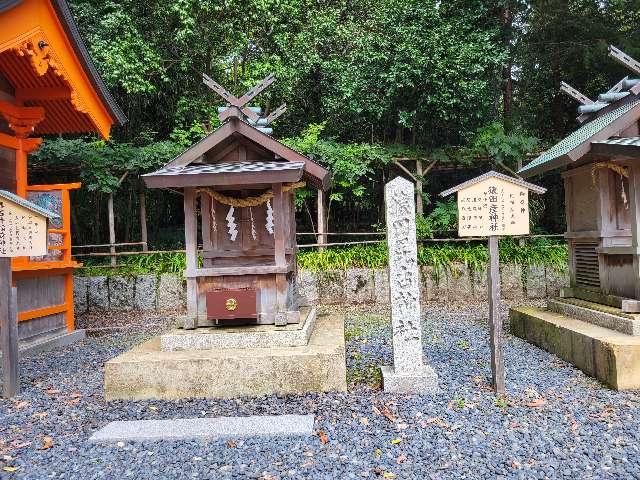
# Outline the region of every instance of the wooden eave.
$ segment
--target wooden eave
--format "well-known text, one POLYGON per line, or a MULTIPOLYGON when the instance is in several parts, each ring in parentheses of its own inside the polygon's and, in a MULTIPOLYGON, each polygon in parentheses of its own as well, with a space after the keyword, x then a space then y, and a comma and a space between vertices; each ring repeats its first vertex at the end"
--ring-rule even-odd
POLYGON ((231 118, 217 129, 168 163, 165 167, 185 166, 195 162, 199 162, 204 155, 222 144, 235 134, 236 140, 242 142, 242 137, 255 144, 256 148, 265 150, 272 153, 275 159, 280 159, 292 162, 304 162, 303 178, 317 188, 324 190, 330 188, 330 172, 326 169, 312 160, 276 140, 272 137, 258 130, 254 127, 236 118, 231 118), (238 134, 241 138, 237 138, 238 134))
POLYGON ((45 108, 45 118, 35 128, 34 134, 98 132, 103 138, 108 138, 112 124, 124 124, 126 118, 111 96, 97 71, 83 42, 65 0, 35 0, 5 1, 0 4, 0 73, 12 86, 14 92, 9 92, 17 106, 32 106, 45 108))

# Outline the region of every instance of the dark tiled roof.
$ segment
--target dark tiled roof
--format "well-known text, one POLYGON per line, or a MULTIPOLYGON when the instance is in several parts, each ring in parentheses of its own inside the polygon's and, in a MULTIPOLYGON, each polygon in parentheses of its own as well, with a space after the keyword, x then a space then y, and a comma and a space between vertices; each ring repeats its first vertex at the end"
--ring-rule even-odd
POLYGON ((225 163, 165 167, 146 175, 187 175, 210 174, 239 173, 293 170, 300 170, 304 168, 304 162, 293 162, 284 161, 280 162, 247 162, 225 163))

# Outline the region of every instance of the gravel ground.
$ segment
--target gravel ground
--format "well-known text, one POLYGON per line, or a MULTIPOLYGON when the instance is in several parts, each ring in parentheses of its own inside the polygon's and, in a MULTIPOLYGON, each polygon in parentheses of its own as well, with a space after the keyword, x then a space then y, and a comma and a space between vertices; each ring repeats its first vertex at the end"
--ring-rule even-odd
POLYGON ((240 479, 314 479, 385 478, 418 479, 467 478, 610 478, 615 479, 640 478, 640 394, 611 392, 566 363, 512 336, 506 338, 507 399, 496 399, 488 385, 490 373, 486 322, 476 320, 486 314, 474 308, 449 309, 432 305, 426 306, 425 354, 440 376, 441 391, 433 397, 387 395, 380 391, 377 366, 391 362, 390 329, 386 315, 351 311, 347 315, 348 360, 350 392, 282 397, 272 396, 255 399, 122 402, 103 402, 103 363, 169 325, 166 319, 132 317, 117 319, 118 330, 102 330, 100 319, 83 320, 95 335, 70 347, 22 360, 22 395, 10 401, 0 400, 0 478, 46 479, 163 479, 167 478, 240 479), (300 440, 134 443, 105 446, 88 445, 87 437, 109 421, 117 420, 283 413, 315 414, 317 436, 300 440))

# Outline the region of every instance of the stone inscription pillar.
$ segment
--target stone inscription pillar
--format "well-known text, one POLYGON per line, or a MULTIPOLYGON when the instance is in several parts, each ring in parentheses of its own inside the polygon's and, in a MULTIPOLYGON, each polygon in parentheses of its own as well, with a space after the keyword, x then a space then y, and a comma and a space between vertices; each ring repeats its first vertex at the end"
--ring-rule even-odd
POLYGON ((390 300, 392 320, 394 367, 383 366, 382 370, 384 390, 388 392, 405 393, 430 393, 437 390, 438 378, 433 369, 424 363, 421 334, 421 318, 417 256, 414 192, 413 184, 404 178, 398 177, 385 185, 385 195, 389 274, 390 300))

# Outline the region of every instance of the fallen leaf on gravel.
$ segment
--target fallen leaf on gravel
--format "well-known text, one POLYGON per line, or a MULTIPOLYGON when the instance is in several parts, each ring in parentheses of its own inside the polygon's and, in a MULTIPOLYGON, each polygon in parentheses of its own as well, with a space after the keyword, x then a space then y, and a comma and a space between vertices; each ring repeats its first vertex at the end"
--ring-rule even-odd
POLYGON ((579 424, 576 420, 573 420, 570 427, 573 434, 576 435, 578 434, 579 424))
POLYGON ((29 404, 29 402, 25 401, 21 401, 14 404, 13 407, 16 410, 20 410, 27 407, 29 404))
POLYGON ((41 419, 49 415, 48 414, 47 412, 38 412, 33 414, 32 413, 32 417, 41 419))
POLYGON ((390 443, 396 445, 402 442, 402 440, 403 439, 397 438, 390 440, 390 443))
POLYGON ((435 425, 442 428, 446 428, 445 429, 449 428, 449 424, 438 417, 430 417, 432 418, 427 418, 427 419, 420 422, 420 424, 424 429, 428 425, 435 425))
POLYGON ((397 477, 394 473, 390 472, 384 472, 383 474, 383 478, 392 479, 396 478, 397 477))
POLYGON ((612 406, 610 405, 606 405, 601 412, 595 413, 590 414, 590 417, 597 419, 604 419, 614 414, 614 410, 612 406))
POLYGON ((154 406, 149 406, 149 408, 148 406, 149 410, 156 411, 158 410, 158 408, 154 406))
POLYGON ((511 467, 515 469, 519 469, 520 467, 520 463, 514 460, 513 460, 511 464, 511 467))
POLYGON ((402 454, 396 458, 396 462, 397 464, 401 464, 405 462, 407 459, 406 455, 402 454))
POLYGON ((5 466, 4 468, 3 466, 3 471, 11 473, 16 472, 19 468, 20 467, 5 466))
POLYGON ((61 393, 61 391, 57 389, 50 389, 46 390, 46 393, 51 395, 55 395, 61 393))
POLYGON ((381 457, 382 453, 382 450, 380 448, 376 448, 374 451, 374 456, 379 457, 377 458, 381 457))
POLYGON ((31 445, 32 442, 28 441, 29 442, 24 442, 13 445, 11 446, 16 449, 20 449, 28 446, 31 445))
POLYGON ((45 450, 49 449, 54 446, 54 441, 52 437, 46 436, 43 439, 43 443, 41 447, 40 446, 40 450, 45 450))
POLYGON ((275 476, 270 474, 265 474, 261 477, 259 478, 262 480, 278 480, 278 477, 275 476))
POLYGON ((545 399, 541 397, 539 398, 533 400, 533 401, 526 403, 526 406, 532 408, 538 408, 546 404, 547 403, 545 399))
POLYGON ((326 433, 322 430, 321 429, 318 433, 318 435, 322 444, 327 444, 329 441, 329 439, 326 433))
POLYGON ((394 422, 396 421, 396 417, 394 415, 390 410, 386 404, 381 411, 381 414, 388 420, 393 423, 394 422))
POLYGON ((360 422, 361 424, 366 426, 369 425, 369 421, 368 418, 364 417, 360 417, 360 422))
POLYGON ((227 441, 227 444, 228 448, 236 448, 237 446, 237 444, 235 440, 231 439, 227 441))
POLYGON ((70 397, 75 398, 79 398, 83 397, 83 394, 80 392, 73 392, 70 396, 70 397))

